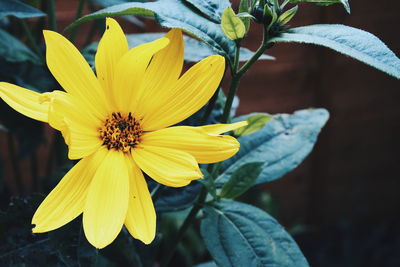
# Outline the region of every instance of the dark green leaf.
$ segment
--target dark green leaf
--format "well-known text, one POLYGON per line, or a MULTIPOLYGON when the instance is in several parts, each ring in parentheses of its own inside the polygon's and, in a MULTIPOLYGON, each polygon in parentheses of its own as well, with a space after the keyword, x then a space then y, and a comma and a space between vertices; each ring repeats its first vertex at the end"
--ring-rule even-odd
POLYGON ((220 23, 222 14, 225 9, 231 7, 231 3, 227 0, 184 0, 187 2, 191 4, 210 19, 218 23, 220 23))
POLYGON ((176 211, 188 208, 195 202, 200 191, 202 186, 199 182, 194 181, 190 185, 180 188, 164 187, 158 190, 161 190, 157 199, 155 205, 157 211, 176 211))
POLYGON ((226 267, 261 266, 277 266, 298 267, 309 266, 298 246, 292 238, 276 220, 258 208, 243 203, 227 200, 215 202, 213 206, 207 206, 203 209, 206 215, 201 224, 201 234, 205 243, 207 248, 218 266, 226 267))
POLYGON ((234 135, 238 137, 240 136, 244 136, 252 133, 263 128, 267 122, 271 120, 273 116, 270 115, 265 113, 253 113, 248 116, 246 116, 246 120, 248 124, 248 125, 235 130, 234 135))
MULTIPOLYGON (((282 177, 283 175, 297 167, 311 151, 317 139, 318 134, 327 121, 329 116, 328 112, 324 109, 308 109, 295 112, 293 115, 285 114, 274 115, 272 119, 266 124, 264 128, 249 135, 237 138, 241 144, 239 152, 236 155, 222 163, 221 173, 216 182, 219 187, 228 181, 233 172, 234 172, 244 164, 252 162, 264 162, 260 176, 256 181, 256 184, 272 181, 282 177)), ((235 119, 236 120, 245 120, 246 116, 235 119)))
POLYGON ((327 47, 360 61, 397 78, 400 79, 400 59, 380 40, 375 36, 365 31, 347 26, 343 25, 322 25, 312 25, 290 29, 287 33, 284 33, 277 37, 272 39, 271 42, 292 42, 313 44, 327 47))
POLYGON ((67 29, 74 27, 84 22, 95 19, 118 16, 129 15, 155 17, 156 21, 162 26, 169 28, 179 28, 191 35, 203 41, 212 47, 215 52, 226 57, 227 59, 232 60, 234 56, 235 48, 234 42, 225 36, 219 24, 211 21, 195 12, 181 0, 160 0, 155 2, 139 3, 134 2, 130 3, 113 6, 103 9, 83 17, 78 20, 69 26, 67 29))
POLYGON ((350 6, 348 2, 348 0, 289 0, 290 3, 296 3, 305 2, 314 3, 319 5, 323 5, 326 6, 334 4, 338 4, 338 3, 343 5, 347 12, 350 14, 350 6))
POLYGON ((14 0, 1 0, 0 3, 0 18, 6 16, 11 15, 20 18, 28 18, 46 16, 46 14, 41 11, 30 6, 20 1, 14 0))
POLYGON ((241 195, 247 191, 254 184, 256 180, 259 176, 262 170, 263 162, 254 162, 248 163, 243 165, 239 168, 233 172, 229 180, 223 185, 220 196, 223 198, 229 198, 233 199, 241 195))
POLYGON ((17 62, 30 61, 36 63, 40 60, 27 46, 4 30, 0 29, 0 57, 7 61, 12 62, 17 62))

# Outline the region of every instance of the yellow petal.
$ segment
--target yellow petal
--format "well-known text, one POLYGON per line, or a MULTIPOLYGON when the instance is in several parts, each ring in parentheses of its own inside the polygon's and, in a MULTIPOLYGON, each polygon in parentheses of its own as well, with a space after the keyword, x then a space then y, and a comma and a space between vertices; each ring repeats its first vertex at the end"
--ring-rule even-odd
POLYGON ((48 111, 49 107, 48 103, 40 103, 39 99, 40 99, 41 94, 9 83, 0 82, 0 97, 10 106, 18 112, 24 115, 33 119, 45 122, 49 121, 48 120, 48 111))
POLYGON ((64 120, 69 133, 68 148, 69 149, 68 154, 68 159, 79 159, 88 155, 89 155, 100 148, 102 144, 102 141, 99 136, 99 132, 92 129, 88 129, 85 127, 83 127, 74 121, 65 118, 64 120))
POLYGON ((142 136, 141 141, 144 145, 156 146, 161 147, 171 148, 184 151, 194 156, 198 163, 212 163, 222 161, 234 155, 239 150, 240 144, 235 138, 225 135, 210 135, 205 130, 200 127, 177 126, 146 133, 142 136))
POLYGON ((165 185, 173 187, 181 187, 189 184, 193 180, 203 177, 203 176, 194 157, 186 152, 168 148, 141 145, 141 147, 138 147, 131 151, 134 160, 137 164, 145 173, 158 182, 165 185))
POLYGON ((106 18, 106 29, 101 40, 100 40, 95 58, 95 63, 96 67, 97 77, 100 83, 108 98, 112 97, 111 93, 114 76, 116 65, 120 58, 124 54, 128 51, 128 44, 125 36, 123 31, 117 21, 111 18, 106 18))
POLYGON ((114 100, 118 111, 133 111, 132 107, 137 107, 136 103, 138 99, 138 92, 142 82, 145 71, 153 55, 158 51, 168 45, 169 39, 164 37, 157 40, 136 47, 130 50, 124 55, 120 59, 116 66, 115 71, 113 86, 114 100))
MULTIPOLYGON (((184 56, 184 45, 182 33, 181 29, 172 29, 164 36, 170 40, 169 44, 155 54, 145 72, 140 90, 142 90, 141 98, 148 99, 156 98, 166 88, 170 88, 178 79, 182 71, 184 56)), ((145 104, 142 109, 142 102, 140 99, 137 104, 138 110, 146 109, 145 104)))
POLYGON ((103 161, 105 154, 100 151, 78 162, 62 179, 41 204, 35 213, 32 220, 32 224, 36 224, 32 231, 35 233, 47 232, 59 228, 72 220, 82 213, 84 206, 88 188, 97 169, 103 161))
POLYGON ((142 126, 145 131, 151 131, 160 129, 177 123, 185 119, 197 111, 207 103, 217 88, 222 78, 225 67, 225 61, 223 57, 215 55, 204 59, 189 69, 177 82, 173 87, 167 88, 156 97, 145 99, 142 101, 152 103, 145 106, 142 126))
POLYGON ((247 125, 248 124, 247 121, 241 121, 239 122, 238 122, 230 124, 217 124, 202 126, 200 127, 203 129, 209 134, 217 135, 228 132, 232 131, 239 128, 247 125))
POLYGON ((99 167, 90 185, 87 196, 83 214, 83 226, 86 237, 91 244, 97 248, 103 248, 111 243, 117 236, 121 230, 126 217, 129 198, 129 176, 124 156, 122 153, 112 150, 108 150, 103 162, 99 167))
POLYGON ((132 236, 146 244, 150 244, 154 240, 156 229, 156 214, 151 196, 146 182, 142 172, 137 166, 130 155, 126 157, 129 172, 130 184, 129 206, 125 221, 125 225, 132 236))
POLYGON ((54 92, 44 94, 42 98, 46 98, 50 103, 49 120, 49 124, 53 127, 61 131, 66 142, 69 147, 69 151, 68 155, 70 159, 79 159, 91 154, 101 146, 102 142, 99 136, 99 132, 98 130, 102 122, 86 110, 84 105, 78 98, 64 92, 58 91, 52 91, 54 92))
POLYGON ((91 68, 80 53, 68 40, 58 33, 45 30, 44 34, 46 45, 46 59, 48 67, 53 75, 62 87, 69 93, 80 98, 85 105, 85 108, 89 110, 99 118, 105 118, 107 114, 107 110, 104 94, 98 81, 91 68))

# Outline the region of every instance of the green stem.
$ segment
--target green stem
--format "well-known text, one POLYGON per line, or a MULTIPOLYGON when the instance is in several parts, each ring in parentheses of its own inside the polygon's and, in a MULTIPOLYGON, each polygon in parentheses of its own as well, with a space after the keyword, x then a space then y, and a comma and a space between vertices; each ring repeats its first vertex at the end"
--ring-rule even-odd
MULTIPOLYGON (((79 3, 79 5, 76 13, 75 20, 79 19, 82 16, 84 4, 85 4, 86 0, 80 0, 79 3)), ((79 29, 79 25, 78 25, 71 30, 70 39, 71 42, 74 42, 79 29)))
POLYGON ((203 187, 196 204, 194 205, 185 219, 183 223, 179 229, 177 234, 172 241, 172 244, 167 245, 167 249, 166 253, 162 259, 160 263, 160 267, 167 267, 174 254, 177 246, 180 241, 183 237, 186 231, 195 219, 197 214, 200 210, 206 198, 207 194, 205 187, 203 187))
POLYGON ((43 64, 45 62, 44 57, 40 49, 37 45, 33 37, 32 33, 25 20, 21 19, 20 22, 23 29, 25 33, 32 48, 39 57, 43 64))
POLYGON ((49 0, 48 3, 48 7, 49 25, 51 30, 56 31, 57 31, 57 25, 56 16, 55 11, 56 13, 55 6, 55 0, 49 0))
POLYGON ((240 43, 237 43, 235 60, 234 65, 233 75, 230 86, 221 121, 222 123, 226 123, 230 121, 230 113, 234 98, 236 94, 237 90, 239 86, 240 80, 242 77, 248 70, 258 59, 264 52, 268 46, 268 31, 265 27, 264 31, 262 43, 253 56, 238 70, 239 64, 240 43))

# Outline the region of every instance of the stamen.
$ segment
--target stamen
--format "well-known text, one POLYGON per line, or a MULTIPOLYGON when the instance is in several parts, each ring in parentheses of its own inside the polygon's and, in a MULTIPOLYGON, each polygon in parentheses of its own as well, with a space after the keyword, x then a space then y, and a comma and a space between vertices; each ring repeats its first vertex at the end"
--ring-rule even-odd
POLYGON ((113 149, 124 152, 128 152, 140 142, 140 138, 142 134, 142 129, 138 120, 132 116, 131 111, 125 116, 119 112, 113 112, 111 116, 104 121, 103 127, 99 128, 100 135, 100 139, 103 141, 103 145, 109 149, 113 149))

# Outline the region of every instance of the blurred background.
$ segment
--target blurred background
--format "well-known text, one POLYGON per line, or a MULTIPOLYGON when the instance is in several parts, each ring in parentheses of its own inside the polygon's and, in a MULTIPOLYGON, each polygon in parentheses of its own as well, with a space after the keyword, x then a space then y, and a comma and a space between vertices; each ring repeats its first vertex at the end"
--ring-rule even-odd
MULTIPOLYGON (((400 266, 400 193, 399 155, 400 147, 400 84, 398 80, 356 61, 325 48, 308 45, 288 44, 279 44, 266 52, 275 57, 276 61, 259 61, 242 80, 239 92, 240 105, 237 111, 238 115, 254 112, 291 113, 296 110, 312 107, 323 107, 330 111, 331 117, 321 134, 313 152, 298 168, 281 179, 252 190, 265 192, 260 199, 246 198, 242 200, 257 202, 271 213, 293 234, 312 266, 400 266)), ((2 186, 6 194, 1 195, 2 209, 8 204, 11 195, 27 195, 41 185, 38 180, 50 173, 59 163, 56 158, 48 157, 58 142, 53 142, 55 136, 52 130, 35 123, 30 130, 21 130, 22 139, 0 130, 0 147, 2 186), (28 151, 33 142, 40 142, 38 150, 32 154, 28 151), (45 134, 41 140, 36 138, 42 130, 45 134), (24 145, 28 152, 20 153, 24 145), (14 163, 11 159, 16 157, 20 160, 14 163)), ((400 2, 391 0, 350 0, 351 15, 347 14, 341 5, 323 7, 300 3, 300 10, 290 24, 296 26, 325 23, 344 24, 371 32, 388 45, 396 54, 400 56, 400 37, 397 29, 400 25, 400 2)), ((60 0, 56 2, 58 28, 60 32, 74 21, 78 0, 60 0)), ((133 23, 119 18, 126 33, 156 32, 165 31, 148 18, 133 23)), ((83 48, 88 42, 89 35, 94 41, 100 38, 102 30, 92 32, 92 24, 103 21, 83 23, 76 40, 78 47, 83 48)), ((261 37, 261 27, 252 23, 250 32, 243 46, 254 50, 258 47, 261 37)), ((2 102, 0 111, 4 114, 12 111, 2 102)), ((84 12, 89 13, 91 9, 86 6, 84 12)), ((236 8, 239 1, 233 1, 236 8)))

